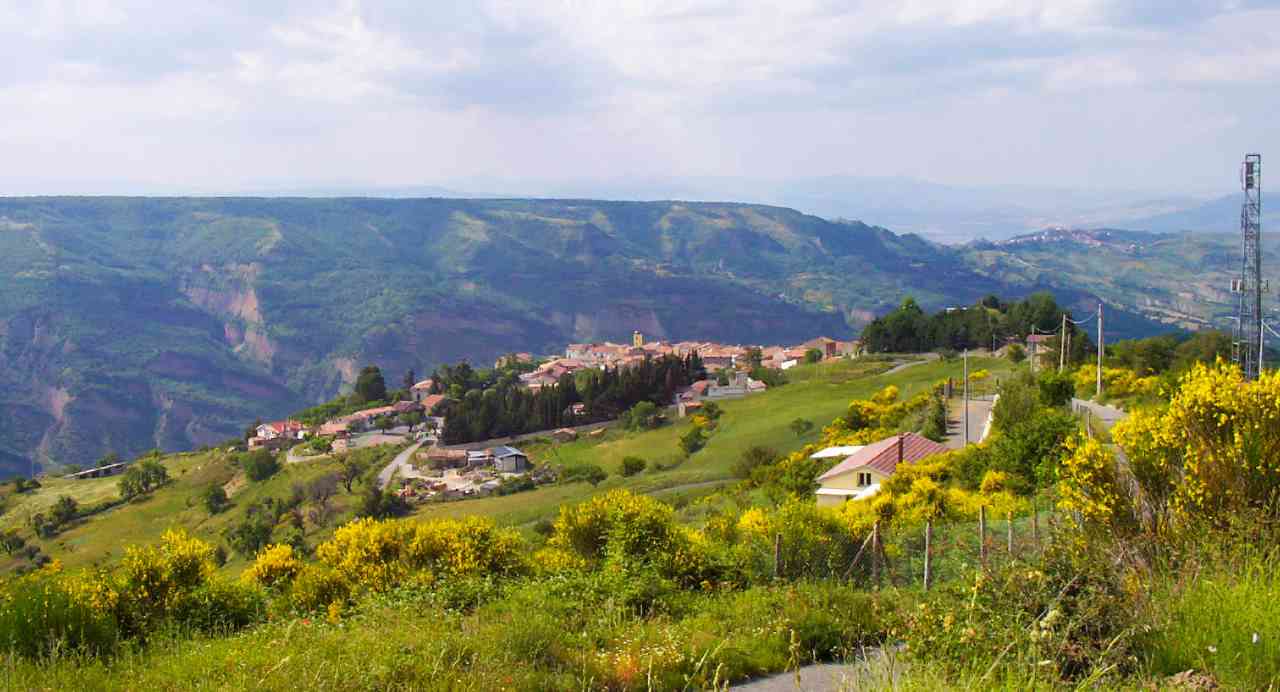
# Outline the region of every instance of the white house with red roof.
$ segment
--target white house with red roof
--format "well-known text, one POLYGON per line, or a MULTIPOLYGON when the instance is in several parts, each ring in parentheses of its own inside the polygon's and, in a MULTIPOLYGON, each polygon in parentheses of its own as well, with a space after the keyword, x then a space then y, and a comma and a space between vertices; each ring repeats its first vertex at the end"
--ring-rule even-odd
POLYGON ((301 422, 290 420, 286 420, 260 424, 255 431, 256 437, 266 441, 278 438, 299 439, 305 436, 306 428, 301 422))
POLYGON ((886 438, 858 449, 832 468, 818 477, 820 486, 816 493, 818 506, 837 506, 847 501, 865 499, 879 491, 881 483, 891 476, 900 464, 917 462, 926 458, 949 451, 947 447, 913 432, 909 432, 886 438))
POLYGON ((415 401, 422 402, 426 397, 431 396, 430 391, 433 386, 433 379, 427 379, 416 383, 411 388, 411 396, 415 401))

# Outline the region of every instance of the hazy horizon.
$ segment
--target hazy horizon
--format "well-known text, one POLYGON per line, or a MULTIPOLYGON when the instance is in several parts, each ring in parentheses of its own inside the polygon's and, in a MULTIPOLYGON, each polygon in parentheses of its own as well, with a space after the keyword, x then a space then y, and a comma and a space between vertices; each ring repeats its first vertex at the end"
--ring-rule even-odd
POLYGON ((784 8, 706 0, 654 7, 649 3, 441 3, 422 10, 375 2, 287 3, 266 8, 247 2, 156 7, 106 0, 92 4, 34 3, 0 9, 0 33, 13 57, 0 70, 0 106, 6 113, 0 194, 209 194, 268 188, 453 186, 470 181, 518 181, 520 191, 573 188, 574 181, 747 179, 785 182, 837 176, 920 180, 953 187, 1022 185, 1040 188, 1141 191, 1141 196, 1177 195, 1207 198, 1231 192, 1240 158, 1277 141, 1275 81, 1280 74, 1280 53, 1271 38, 1280 27, 1280 5, 1273 2, 1195 2, 1170 8, 1135 2, 789 3, 784 8))

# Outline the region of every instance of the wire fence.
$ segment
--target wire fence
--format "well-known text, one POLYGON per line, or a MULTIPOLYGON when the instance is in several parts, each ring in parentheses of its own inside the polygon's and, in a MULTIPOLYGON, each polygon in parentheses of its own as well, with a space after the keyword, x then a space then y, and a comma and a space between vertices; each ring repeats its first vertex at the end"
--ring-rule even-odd
POLYGON ((928 588, 944 582, 970 578, 975 570, 996 569, 1012 562, 1038 560, 1052 533, 1056 531, 1059 517, 1052 511, 1036 511, 1023 515, 992 516, 984 509, 976 522, 928 522, 924 524, 881 530, 879 523, 865 536, 835 541, 788 533, 775 534, 771 545, 759 544, 750 553, 751 568, 757 575, 783 579, 824 578, 845 580, 871 588, 889 586, 928 588))

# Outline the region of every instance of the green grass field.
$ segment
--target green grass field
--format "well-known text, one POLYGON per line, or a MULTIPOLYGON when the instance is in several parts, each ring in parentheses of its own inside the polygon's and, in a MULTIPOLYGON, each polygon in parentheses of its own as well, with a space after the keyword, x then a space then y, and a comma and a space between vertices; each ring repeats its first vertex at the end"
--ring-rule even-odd
MULTIPOLYGON (((228 454, 219 451, 170 455, 163 460, 172 481, 148 496, 78 520, 52 538, 38 542, 42 550, 68 568, 90 566, 118 559, 127 545, 155 542, 163 532, 171 528, 184 528, 201 538, 217 543, 222 543, 222 530, 243 519, 246 506, 257 500, 287 495, 293 483, 306 481, 334 470, 336 465, 330 461, 283 466, 276 475, 260 483, 246 483, 231 497, 232 507, 221 514, 210 516, 201 500, 201 495, 210 485, 228 483, 237 473, 228 454)), ((10 510, 0 517, 0 527, 26 529, 28 517, 51 506, 60 495, 71 496, 83 505, 118 496, 118 477, 82 480, 48 479, 38 490, 13 498, 10 510)), ((338 506, 350 505, 354 498, 340 492, 335 499, 338 506)), ((225 568, 238 572, 244 561, 233 556, 225 568)))
MULTIPOLYGON (((929 361, 886 375, 889 363, 849 361, 800 366, 787 371, 791 383, 748 398, 719 402, 724 412, 717 429, 703 449, 685 459, 679 449, 678 438, 689 426, 688 420, 675 420, 656 430, 632 433, 613 428, 601 438, 584 437, 569 443, 541 442, 520 447, 536 462, 565 464, 596 463, 610 474, 597 488, 584 483, 551 486, 513 495, 426 506, 414 515, 423 518, 477 514, 488 515, 505 524, 521 525, 554 516, 562 503, 580 501, 600 492, 619 487, 646 494, 691 486, 713 487, 712 483, 732 478, 730 468, 746 449, 758 445, 770 447, 780 453, 788 453, 820 438, 822 428, 844 412, 851 400, 865 398, 891 383, 899 387, 902 397, 908 397, 945 378, 962 376, 962 362, 929 361), (628 478, 619 475, 623 457, 637 456, 649 462, 646 471, 628 478), (798 417, 814 422, 814 430, 799 438, 788 427, 798 417)), ((970 369, 986 368, 996 375, 1009 371, 1009 362, 996 359, 970 359, 970 369)))
MULTIPOLYGON (((617 487, 666 496, 710 492, 732 478, 730 467, 749 446, 763 445, 785 454, 819 438, 821 428, 843 413, 851 400, 867 397, 890 383, 900 387, 902 397, 909 396, 944 378, 960 376, 961 362, 921 362, 886 376, 889 362, 844 361, 796 367, 787 372, 791 383, 748 398, 721 402, 724 414, 705 448, 685 459, 679 450, 678 439, 690 423, 678 419, 656 430, 635 433, 612 429, 600 438, 585 437, 570 443, 537 442, 522 447, 536 463, 597 463, 607 470, 610 476, 596 487, 583 483, 559 484, 511 495, 425 505, 412 515, 420 520, 443 516, 486 515, 505 525, 527 526, 540 519, 554 517, 562 504, 576 502, 617 487), (644 458, 650 466, 643 472, 627 478, 620 475, 621 460, 629 455, 644 458), (799 438, 788 427, 797 417, 813 421, 815 429, 799 438)), ((246 507, 259 499, 288 496, 291 486, 336 470, 335 461, 323 460, 284 465, 280 472, 265 482, 244 484, 232 497, 232 509, 211 517, 201 502, 201 493, 214 484, 225 484, 238 473, 226 452, 173 454, 163 460, 173 481, 148 497, 80 519, 51 539, 36 542, 44 552, 70 569, 100 564, 119 557, 127 545, 155 542, 166 529, 179 526, 208 541, 223 543, 222 532, 243 519, 246 507)), ((61 495, 69 495, 85 506, 117 496, 119 477, 74 481, 55 478, 44 480, 41 489, 10 498, 7 511, 0 518, 0 528, 18 528, 30 537, 27 520, 34 513, 47 510, 61 495)), ((348 517, 358 498, 341 490, 333 500, 339 511, 337 521, 325 528, 307 526, 307 541, 313 545, 327 538, 335 526, 348 517)), ((1009 369, 1005 361, 979 360, 970 362, 971 368, 987 368, 995 373, 1009 369)), ((233 555, 224 570, 238 573, 245 562, 233 555)), ((0 562, 0 570, 14 565, 10 562, 0 562)))

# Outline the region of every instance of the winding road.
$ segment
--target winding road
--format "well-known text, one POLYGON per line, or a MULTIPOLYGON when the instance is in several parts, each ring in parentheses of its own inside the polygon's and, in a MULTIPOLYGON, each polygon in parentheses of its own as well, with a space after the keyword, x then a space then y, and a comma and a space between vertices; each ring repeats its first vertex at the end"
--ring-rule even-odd
POLYGON ((407 448, 399 454, 379 473, 377 481, 379 488, 384 489, 388 486, 391 480, 395 475, 397 471, 404 471, 406 476, 411 473, 416 474, 408 463, 412 456, 424 443, 424 441, 420 441, 407 448))

